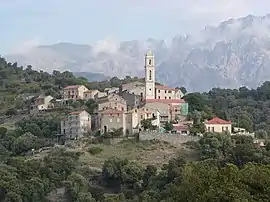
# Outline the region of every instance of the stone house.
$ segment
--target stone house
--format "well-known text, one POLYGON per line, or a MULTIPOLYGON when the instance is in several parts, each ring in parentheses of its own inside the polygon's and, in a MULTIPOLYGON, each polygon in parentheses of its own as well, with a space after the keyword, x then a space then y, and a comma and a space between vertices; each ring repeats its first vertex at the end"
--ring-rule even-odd
POLYGON ((83 137, 84 134, 86 134, 91 131, 91 117, 89 113, 85 111, 79 111, 77 112, 73 112, 69 113, 69 115, 61 121, 61 134, 67 139, 75 139, 83 137))
POLYGON ((138 108, 142 105, 141 104, 143 97, 139 95, 128 93, 130 92, 124 91, 121 96, 122 96, 125 101, 126 99, 127 106, 127 110, 130 110, 134 108, 138 108))
POLYGON ((73 99, 74 100, 80 99, 84 99, 84 92, 89 90, 83 85, 75 85, 71 86, 68 86, 63 89, 63 96, 65 100, 73 99))
POLYGON ((132 94, 139 95, 144 97, 145 89, 145 83, 139 81, 135 81, 135 82, 128 83, 126 84, 122 84, 119 89, 119 92, 120 96, 123 92, 127 92, 132 94))
POLYGON ((33 114, 38 113, 40 111, 45 111, 45 110, 54 108, 54 103, 51 102, 55 99, 51 96, 40 96, 35 99, 35 103, 31 106, 30 113, 33 114))
POLYGON ((98 111, 106 110, 107 109, 112 109, 120 111, 127 111, 127 103, 125 99, 124 99, 120 96, 116 94, 110 94, 110 95, 97 99, 98 107, 98 111))
POLYGON ((100 112, 99 111, 100 125, 100 132, 103 134, 111 131, 115 129, 119 129, 121 128, 123 129, 123 133, 125 133, 126 129, 124 111, 117 110, 113 109, 106 109, 100 112))
POLYGON ((152 125, 157 126, 157 128, 160 128, 160 115, 159 111, 150 108, 145 107, 138 109, 134 109, 130 110, 125 113, 126 123, 126 133, 133 134, 137 132, 138 132, 139 129, 141 129, 141 121, 147 119, 152 119, 151 121, 152 125))
POLYGON ((214 118, 210 120, 205 122, 205 127, 207 132, 223 133, 227 133, 231 134, 232 132, 232 122, 230 121, 223 120, 217 117, 214 117, 214 118))
POLYGON ((101 93, 97 90, 85 90, 87 91, 83 92, 83 98, 84 100, 97 99, 98 97, 98 93, 101 93))
POLYGON ((158 85, 156 85, 155 88, 155 99, 181 99, 183 96, 183 94, 180 89, 170 88, 166 86, 158 85))

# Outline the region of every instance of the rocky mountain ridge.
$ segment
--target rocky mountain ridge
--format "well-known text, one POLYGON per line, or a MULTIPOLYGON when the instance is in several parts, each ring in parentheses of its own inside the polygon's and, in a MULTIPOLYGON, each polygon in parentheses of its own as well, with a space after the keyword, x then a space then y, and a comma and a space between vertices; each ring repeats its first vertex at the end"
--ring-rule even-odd
POLYGON ((144 72, 144 53, 150 48, 155 53, 157 69, 156 71, 158 81, 171 86, 184 86, 190 91, 203 91, 208 90, 214 87, 233 88, 242 86, 255 87, 266 80, 270 80, 270 14, 265 16, 261 17, 251 15, 237 19, 230 19, 221 23, 217 27, 208 26, 200 32, 193 35, 181 36, 174 37, 171 44, 166 44, 164 40, 149 39, 145 41, 138 41, 138 40, 119 42, 115 41, 110 38, 92 45, 82 45, 63 43, 47 46, 38 46, 22 54, 15 54, 6 56, 9 61, 17 61, 22 65, 32 64, 33 68, 49 71, 55 69, 62 70, 69 70, 75 72, 85 72, 98 73, 107 76, 114 76, 123 77, 127 75, 138 76, 143 76, 144 72))

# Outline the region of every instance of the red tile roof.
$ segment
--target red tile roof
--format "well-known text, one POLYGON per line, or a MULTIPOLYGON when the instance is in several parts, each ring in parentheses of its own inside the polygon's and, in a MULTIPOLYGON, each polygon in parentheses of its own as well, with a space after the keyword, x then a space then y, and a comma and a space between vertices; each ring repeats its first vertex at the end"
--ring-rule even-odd
POLYGON ((67 86, 63 89, 71 89, 78 88, 82 85, 73 85, 71 86, 67 86))
POLYGON ((105 115, 112 114, 122 114, 125 112, 113 109, 107 109, 99 112, 102 114, 107 114, 105 115))
POLYGON ((178 89, 172 88, 170 88, 166 86, 160 85, 156 85, 155 87, 156 89, 165 90, 178 91, 178 89))
POLYGON ((206 124, 231 124, 232 122, 231 121, 227 121, 219 118, 218 117, 214 117, 214 118, 206 122, 206 124))
POLYGON ((69 115, 77 115, 83 112, 84 111, 77 111, 69 113, 69 115))
POLYGON ((186 125, 182 124, 174 124, 173 127, 174 130, 179 131, 183 130, 187 130, 190 128, 186 125))
POLYGON ((174 103, 185 103, 185 100, 181 99, 146 99, 145 102, 148 103, 156 103, 154 102, 159 103, 171 104, 174 103))

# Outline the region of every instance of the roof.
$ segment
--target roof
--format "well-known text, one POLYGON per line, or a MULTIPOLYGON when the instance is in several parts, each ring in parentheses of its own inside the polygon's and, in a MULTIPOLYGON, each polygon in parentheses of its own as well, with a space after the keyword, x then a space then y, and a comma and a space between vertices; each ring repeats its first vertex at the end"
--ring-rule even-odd
POLYGON ((185 103, 185 100, 181 99, 146 99, 145 102, 148 103, 156 103, 154 102, 159 103, 169 104, 176 103, 185 103))
POLYGON ((219 118, 218 117, 214 117, 214 118, 206 122, 206 124, 231 124, 232 122, 231 121, 227 121, 219 118))
POLYGON ((96 90, 89 90, 83 92, 85 93, 90 93, 98 91, 99 90, 94 89, 96 90))
POLYGON ((83 85, 74 85, 70 86, 67 86, 63 89, 72 89, 81 87, 83 85))
POLYGON ((113 109, 107 109, 99 112, 102 114, 122 114, 125 112, 113 109))
POLYGON ((83 112, 84 111, 73 111, 75 112, 70 112, 69 115, 77 115, 83 112))
POLYGON ((181 124, 173 124, 173 129, 177 131, 186 130, 190 129, 189 128, 187 125, 181 124))
POLYGON ((168 90, 175 91, 179 91, 179 89, 171 88, 170 88, 166 86, 160 85, 156 85, 155 88, 161 90, 168 90))

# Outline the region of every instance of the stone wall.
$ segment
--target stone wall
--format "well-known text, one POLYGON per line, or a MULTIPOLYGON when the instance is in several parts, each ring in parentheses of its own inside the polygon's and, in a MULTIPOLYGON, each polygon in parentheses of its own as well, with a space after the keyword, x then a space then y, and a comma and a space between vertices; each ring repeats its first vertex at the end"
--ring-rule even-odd
POLYGON ((171 133, 167 133, 149 132, 140 132, 139 136, 140 140, 153 140, 155 139, 168 142, 173 145, 176 146, 177 146, 183 143, 190 141, 197 141, 201 138, 198 136, 194 136, 184 135, 171 133))

